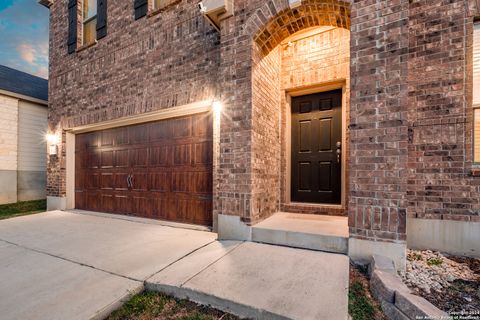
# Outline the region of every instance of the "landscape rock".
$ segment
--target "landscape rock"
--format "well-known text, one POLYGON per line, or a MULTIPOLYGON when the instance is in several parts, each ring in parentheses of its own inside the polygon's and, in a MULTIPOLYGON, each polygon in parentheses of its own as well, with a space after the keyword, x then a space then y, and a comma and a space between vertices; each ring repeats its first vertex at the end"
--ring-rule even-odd
POLYGON ((449 287, 455 280, 478 281, 478 276, 465 264, 459 263, 452 260, 438 252, 434 252, 430 250, 423 251, 407 250, 407 260, 406 271, 401 274, 403 281, 410 287, 424 292, 428 294, 433 290, 441 292, 449 287))

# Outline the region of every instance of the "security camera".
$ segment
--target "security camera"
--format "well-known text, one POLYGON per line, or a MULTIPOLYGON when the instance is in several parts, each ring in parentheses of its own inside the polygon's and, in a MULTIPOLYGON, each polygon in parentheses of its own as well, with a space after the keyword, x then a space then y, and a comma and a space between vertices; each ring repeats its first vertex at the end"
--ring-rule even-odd
POLYGON ((204 5, 203 2, 200 2, 198 5, 199 9, 201 13, 205 13, 207 9, 204 5))

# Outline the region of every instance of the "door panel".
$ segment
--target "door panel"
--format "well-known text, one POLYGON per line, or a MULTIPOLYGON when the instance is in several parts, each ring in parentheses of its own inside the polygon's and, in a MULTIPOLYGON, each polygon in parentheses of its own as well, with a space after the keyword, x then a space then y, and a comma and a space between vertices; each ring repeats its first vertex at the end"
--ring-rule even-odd
POLYGON ((318 149, 321 151, 331 151, 332 149, 332 130, 333 132, 332 123, 332 118, 323 118, 319 119, 319 126, 320 126, 319 130, 320 134, 319 139, 319 144, 318 149))
POLYGON ((312 133, 312 121, 308 120, 309 121, 301 121, 300 124, 300 137, 299 141, 300 147, 300 152, 312 152, 312 145, 311 143, 313 131, 312 133))
POLYGON ((341 203, 341 153, 337 156, 337 150, 341 152, 342 132, 342 90, 333 91, 293 98, 292 103, 292 171, 291 200, 297 202, 336 204, 341 203))
POLYGON ((77 135, 76 140, 76 164, 75 181, 76 208, 151 218, 206 225, 212 225, 212 183, 213 139, 212 118, 210 114, 201 114, 187 117, 165 120, 149 123, 77 135))
POLYGON ((332 189, 332 182, 331 178, 332 172, 332 163, 330 162, 320 162, 319 165, 319 174, 318 178, 319 184, 319 190, 321 191, 325 191, 327 192, 332 189))
POLYGON ((312 167, 310 162, 303 162, 299 164, 299 190, 302 191, 306 191, 310 192, 313 188, 312 187, 312 179, 311 175, 312 167))

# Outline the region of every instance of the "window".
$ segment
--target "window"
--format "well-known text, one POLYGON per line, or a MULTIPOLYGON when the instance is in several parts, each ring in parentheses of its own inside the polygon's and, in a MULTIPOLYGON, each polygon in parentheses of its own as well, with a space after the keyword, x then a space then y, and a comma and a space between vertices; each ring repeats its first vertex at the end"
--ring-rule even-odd
POLYGON ((169 0, 153 0, 154 6, 154 10, 160 9, 165 7, 171 3, 173 1, 169 0))
POLYGON ((86 45, 93 43, 96 39, 97 15, 97 0, 83 0, 83 44, 86 45))
POLYGON ((474 119, 474 162, 480 163, 480 23, 476 23, 474 26, 473 65, 473 97, 474 119))

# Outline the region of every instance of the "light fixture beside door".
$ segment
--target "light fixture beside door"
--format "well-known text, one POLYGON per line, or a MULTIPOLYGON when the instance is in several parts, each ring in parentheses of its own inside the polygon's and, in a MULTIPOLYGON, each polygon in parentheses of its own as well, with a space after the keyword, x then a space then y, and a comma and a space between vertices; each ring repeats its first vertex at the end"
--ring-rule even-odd
POLYGON ((49 156, 57 156, 58 152, 58 147, 59 139, 57 135, 52 133, 50 133, 46 135, 46 139, 48 147, 48 152, 49 156))

